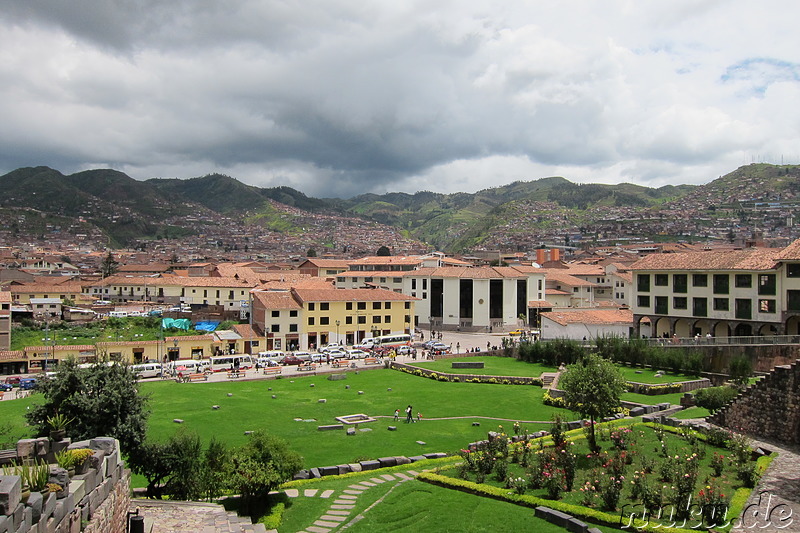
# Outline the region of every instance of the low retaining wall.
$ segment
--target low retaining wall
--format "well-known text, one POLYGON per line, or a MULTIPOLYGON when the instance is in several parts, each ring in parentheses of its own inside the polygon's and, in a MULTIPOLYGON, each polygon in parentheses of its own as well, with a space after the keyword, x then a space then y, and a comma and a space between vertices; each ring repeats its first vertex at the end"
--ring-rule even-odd
POLYGON ((627 381, 628 389, 630 392, 648 395, 653 395, 683 392, 688 392, 703 388, 711 387, 711 381, 706 378, 701 379, 681 382, 666 383, 664 384, 656 384, 627 381))
POLYGON ((385 457, 374 460, 361 461, 357 463, 344 464, 320 467, 302 470, 295 474, 293 479, 309 479, 318 478, 331 475, 339 475, 354 472, 368 471, 392 466, 408 464, 426 459, 433 459, 447 457, 446 453, 439 452, 435 453, 428 453, 412 457, 398 456, 393 456, 385 457))
POLYGON ((88 464, 85 473, 68 477, 67 471, 51 464, 49 482, 61 485, 64 489, 56 493, 33 492, 24 504, 21 498, 22 481, 19 475, 0 475, 0 533, 70 533, 82 531, 90 533, 125 533, 127 529, 127 513, 130 502, 130 473, 125 468, 120 456, 118 440, 107 437, 72 443, 67 439, 51 443, 47 438, 19 440, 16 450, 3 450, 4 462, 19 462, 25 459, 50 462, 56 450, 88 448, 96 452, 87 459, 88 464))

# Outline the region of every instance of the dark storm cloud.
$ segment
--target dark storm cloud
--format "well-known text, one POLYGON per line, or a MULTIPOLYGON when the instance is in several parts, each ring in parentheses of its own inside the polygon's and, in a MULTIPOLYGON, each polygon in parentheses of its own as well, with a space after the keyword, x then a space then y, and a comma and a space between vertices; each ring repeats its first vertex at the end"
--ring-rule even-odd
POLYGON ((0 170, 45 164, 64 171, 112 165, 140 179, 155 176, 191 177, 219 171, 256 185, 288 184, 313 195, 350 195, 368 191, 432 189, 441 191, 474 190, 516 180, 561 175, 577 181, 632 182, 656 185, 716 177, 741 163, 743 151, 787 151, 798 143, 796 58, 784 56, 800 49, 790 14, 800 8, 784 5, 779 17, 767 3, 678 1, 663 5, 532 2, 359 3, 333 0, 292 3, 273 1, 52 1, 32 0, 5 5, 0 20, 8 30, 0 34, 0 109, 5 123, 0 132, 0 170))

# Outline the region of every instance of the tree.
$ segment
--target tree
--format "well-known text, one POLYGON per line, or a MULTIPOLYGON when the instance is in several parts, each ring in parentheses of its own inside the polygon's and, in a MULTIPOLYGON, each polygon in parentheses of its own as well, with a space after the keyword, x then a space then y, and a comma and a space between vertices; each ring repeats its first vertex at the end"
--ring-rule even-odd
POLYGON ((738 386, 738 387, 743 388, 747 386, 749 379, 753 374, 753 368, 751 360, 748 356, 738 356, 730 360, 729 367, 729 380, 738 386))
POLYGON ((259 430, 252 434, 249 441, 231 456, 231 472, 230 481, 233 489, 241 495, 244 512, 250 512, 254 503, 265 500, 269 492, 282 483, 291 479, 296 472, 302 467, 302 457, 297 453, 289 449, 288 444, 283 440, 259 430))
POLYGON ((119 264, 115 259, 110 251, 103 260, 101 264, 101 275, 103 279, 117 273, 119 264))
POLYGON ((613 413, 620 406, 620 398, 626 389, 626 382, 620 370, 610 361, 595 354, 588 354, 579 361, 569 366, 559 380, 559 387, 565 391, 565 401, 568 408, 584 417, 588 417, 590 422, 589 445, 592 451, 598 451, 595 433, 595 420, 601 419, 613 413))
POLYGON ((311 257, 317 257, 317 254, 315 249, 313 248, 309 248, 311 249, 308 249, 306 256, 310 258, 311 257))
POLYGON ((67 435, 74 441, 103 436, 109 436, 119 439, 122 450, 130 454, 144 439, 148 414, 146 396, 139 394, 136 376, 127 365, 119 364, 106 365, 106 361, 100 361, 89 368, 80 368, 72 357, 59 363, 55 376, 41 381, 37 387, 45 400, 32 407, 26 415, 28 423, 35 427, 36 435, 45 436, 49 433, 48 418, 58 413, 72 419, 67 428, 67 435))
POLYGON ((391 251, 387 246, 383 245, 376 251, 376 256, 391 256, 391 251))

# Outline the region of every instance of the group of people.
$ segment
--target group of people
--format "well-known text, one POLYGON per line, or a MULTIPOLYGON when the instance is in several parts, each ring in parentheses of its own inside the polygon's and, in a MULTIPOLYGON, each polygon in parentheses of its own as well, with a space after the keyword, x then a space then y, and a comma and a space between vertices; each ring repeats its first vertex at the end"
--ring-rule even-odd
MULTIPOLYGON (((405 423, 413 423, 421 420, 421 413, 417 412, 416 420, 414 420, 413 413, 413 409, 411 405, 408 405, 406 409, 405 408, 406 418, 405 423)), ((394 415, 394 420, 398 422, 400 415, 400 410, 396 408, 394 415)))

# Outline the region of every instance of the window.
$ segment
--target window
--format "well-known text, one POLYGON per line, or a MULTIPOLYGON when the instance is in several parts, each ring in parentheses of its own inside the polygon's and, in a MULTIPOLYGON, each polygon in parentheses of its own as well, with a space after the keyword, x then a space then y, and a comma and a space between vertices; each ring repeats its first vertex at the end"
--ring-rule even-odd
POLYGON ((289 332, 292 333, 296 333, 298 330, 298 325, 296 324, 290 324, 289 327, 289 332))
POLYGON ((388 301, 384 303, 384 309, 391 309, 391 302, 388 301))
POLYGON ((366 324, 366 316, 362 315, 360 316, 358 316, 358 321, 357 319, 358 324, 366 324))
POLYGON ((742 319, 752 319, 752 303, 750 299, 735 299, 735 318, 742 319))
POLYGON ((664 296, 655 296, 655 313, 660 314, 668 314, 668 297, 664 296))
POLYGON ((776 313, 776 301, 772 299, 759 299, 759 312, 764 313, 776 313))
MULTIPOLYGON (((637 292, 650 292, 650 276, 646 274, 637 274, 637 292)), ((649 302, 648 305, 649 307, 649 302)))
POLYGON ((391 323, 391 315, 385 315, 384 318, 384 323, 388 324, 391 323))
POLYGON ((638 307, 650 307, 650 297, 645 295, 639 295, 637 299, 637 303, 638 307))
POLYGON ((417 283, 417 279, 416 278, 412 278, 411 281, 411 289, 414 290, 418 287, 416 287, 417 283))
POLYGON ((686 310, 688 307, 688 299, 685 297, 674 297, 673 300, 673 308, 677 310, 678 309, 686 310))
POLYGON ((393 279, 393 283, 397 284, 402 282, 402 278, 398 278, 396 277, 394 278, 393 279))
POLYGON ((311 326, 315 325, 315 317, 308 317, 308 325, 311 326))
POLYGON ((290 310, 289 312, 289 316, 292 317, 297 317, 298 315, 298 311, 296 310, 290 310))
POLYGON ((371 277, 365 277, 364 280, 365 283, 369 283, 373 282, 373 277, 369 276, 371 277))
POLYGON ((725 274, 713 274, 713 292, 716 294, 729 294, 729 275, 725 274))
POLYGON ((411 303, 407 301, 405 302, 404 303, 404 309, 410 309, 411 305, 410 305, 411 303))
POLYGON ((800 311, 800 290, 787 290, 787 311, 800 311))
POLYGON ((680 293, 686 293, 688 285, 688 276, 685 274, 674 274, 673 277, 673 292, 680 293))
POLYGON ((325 316, 321 317, 320 318, 320 325, 329 325, 329 317, 325 316))
POLYGON ((381 316, 379 315, 373 315, 372 320, 372 324, 381 323, 381 316))
POLYGON ((713 307, 715 311, 729 311, 729 298, 713 298, 713 307))
POLYGON ((346 302, 346 310, 351 311, 353 308, 353 303, 351 302, 346 302))
POLYGON ((776 274, 762 274, 758 276, 758 295, 776 295, 776 274))
POLYGON ((279 333, 280 331, 280 325, 278 324, 272 324, 270 327, 270 331, 273 333, 279 333))
POLYGON ((352 316, 346 316, 345 319, 345 324, 349 325, 353 323, 352 316))
POLYGON ((654 285, 657 286, 668 286, 668 275, 666 274, 655 274, 654 277, 654 285))
POLYGON ((276 318, 280 317, 280 311, 276 310, 274 310, 271 312, 271 316, 274 318, 276 318))
POLYGON ((323 311, 328 311, 329 309, 329 302, 323 302, 321 303, 320 304, 320 310, 323 311))
POLYGON ((423 290, 427 290, 427 279, 423 279, 422 282, 422 288, 423 290))
POLYGON ((752 274, 735 274, 735 288, 752 288, 752 274))
POLYGON ((315 311, 315 304, 314 302, 310 302, 308 305, 308 310, 311 311, 315 311))
POLYGON ((337 283, 342 284, 345 282, 346 278, 344 277, 337 277, 337 283))
POLYGON ((381 302, 373 302, 372 307, 373 310, 380 310, 381 308, 381 302))
POLYGON ((707 298, 693 298, 693 316, 704 317, 708 316, 707 298))
POLYGON ((787 277, 791 278, 795 278, 800 277, 800 263, 790 263, 786 265, 786 273, 787 277))
POLYGON ((573 290, 574 293, 578 293, 579 291, 579 287, 574 287, 573 290))
POLYGON ((357 283, 358 282, 358 278, 356 277, 352 277, 351 279, 353 283, 357 283))
POLYGON ((366 302, 357 302, 357 310, 366 310, 366 302))

